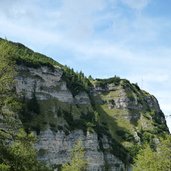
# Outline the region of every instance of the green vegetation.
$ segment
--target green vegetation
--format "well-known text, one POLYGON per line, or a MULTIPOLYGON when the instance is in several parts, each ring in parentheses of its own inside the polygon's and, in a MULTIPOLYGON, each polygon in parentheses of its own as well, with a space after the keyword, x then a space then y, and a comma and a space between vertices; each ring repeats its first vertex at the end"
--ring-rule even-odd
MULTIPOLYGON (((99 86, 107 90, 99 93, 93 98, 95 106, 95 108, 99 114, 100 118, 100 122, 99 122, 102 127, 107 129, 102 129, 101 132, 106 132, 111 135, 113 139, 120 143, 125 147, 128 152, 130 156, 131 161, 136 155, 141 148, 144 143, 148 143, 152 146, 155 146, 154 139, 161 137, 168 132, 168 130, 165 123, 161 123, 164 117, 162 112, 161 115, 156 109, 154 105, 150 104, 148 103, 154 103, 154 97, 144 91, 141 91, 137 84, 132 84, 127 80, 121 78, 118 85, 113 82, 104 83, 107 81, 101 79, 97 85, 95 80, 92 84, 99 86), (119 99, 124 92, 129 101, 128 102, 128 106, 134 106, 137 108, 117 108, 114 99, 119 99), (112 84, 116 85, 111 91, 107 91, 108 84, 112 84), (137 133, 138 139, 135 139, 135 132, 137 133)), ((123 160, 122 156, 118 156, 123 160)), ((116 152, 113 153, 116 154, 116 152)))
POLYGON ((114 77, 106 79, 95 79, 94 83, 95 85, 95 86, 99 87, 106 88, 107 84, 111 84, 114 83, 115 85, 119 85, 119 84, 121 80, 119 77, 115 76, 114 77))
POLYGON ((86 169, 87 162, 85 158, 85 151, 82 145, 80 139, 79 142, 78 140, 72 150, 71 155, 71 162, 69 163, 64 164, 62 167, 62 171, 85 171, 86 169))
POLYGON ((134 162, 135 162, 134 167, 133 165, 133 170, 136 171, 148 170, 149 171, 170 171, 171 169, 171 136, 167 136, 166 138, 162 139, 161 140, 157 148, 158 149, 153 149, 148 145, 144 145, 146 146, 142 149, 141 149, 136 158, 134 162))
POLYGON ((15 98, 13 92, 14 90, 12 84, 13 86, 14 81, 14 77, 16 74, 14 68, 14 62, 10 59, 12 59, 13 49, 7 46, 8 45, 5 41, 4 43, 0 44, 0 64, 0 111, 2 115, 2 107, 5 106, 12 107, 14 106, 16 101, 13 99, 15 98))
POLYGON ((16 74, 15 70, 15 66, 13 60, 14 49, 8 45, 6 41, 0 43, 0 72, 0 109, 1 123, 4 127, 0 128, 0 170, 3 171, 38 171, 36 170, 42 171, 46 171, 50 170, 37 161, 37 155, 35 149, 33 148, 34 138, 31 134, 27 135, 23 130, 19 132, 21 125, 17 117, 17 113, 19 113, 21 109, 21 104, 16 95, 14 87, 14 78, 16 74))
POLYGON ((23 45, 19 43, 14 43, 6 40, 0 39, 0 46, 2 50, 9 54, 9 48, 10 50, 10 55, 11 59, 13 59, 18 64, 23 64, 30 67, 35 67, 35 68, 39 67, 43 65, 47 66, 53 69, 55 65, 56 66, 62 66, 62 65, 50 58, 46 56, 39 53, 37 53, 31 50, 23 45), (4 46, 5 43, 5 48, 4 46), (12 48, 12 52, 11 50, 12 48))
POLYGON ((61 102, 56 99, 43 100, 41 101, 36 100, 36 102, 35 102, 33 107, 30 106, 34 100, 34 99, 27 100, 25 99, 24 98, 22 111, 20 114, 20 118, 23 124, 25 129, 28 132, 32 130, 36 131, 38 135, 40 133, 38 132, 45 130, 49 125, 51 130, 55 132, 62 129, 63 130, 67 133, 68 132, 72 130, 78 129, 82 129, 86 134, 88 127, 92 127, 88 124, 88 122, 93 123, 95 122, 95 115, 91 105, 82 104, 78 105, 67 103, 61 102))
MULTIPOLYGON (((6 170, 7 171, 39 171, 50 171, 50 169, 45 166, 41 163, 37 161, 37 155, 36 151, 33 147, 33 143, 35 142, 35 139, 33 135, 31 134, 27 135, 23 130, 21 130, 17 133, 19 134, 13 134, 9 135, 9 132, 4 135, 8 136, 6 137, 3 137, 4 138, 7 140, 7 137, 11 136, 13 138, 9 140, 13 143, 9 145, 5 145, 1 140, 0 147, 1 152, 0 157, 0 170, 2 171, 6 170)), ((0 137, 2 138, 2 132, 0 134, 1 135, 0 137)))
POLYGON ((66 81, 67 85, 67 86, 71 91, 73 95, 74 96, 78 94, 79 92, 84 91, 89 92, 90 89, 92 85, 88 78, 82 73, 84 72, 74 72, 74 70, 69 68, 70 67, 64 66, 66 67, 63 67, 64 72, 63 75, 63 79, 66 81))

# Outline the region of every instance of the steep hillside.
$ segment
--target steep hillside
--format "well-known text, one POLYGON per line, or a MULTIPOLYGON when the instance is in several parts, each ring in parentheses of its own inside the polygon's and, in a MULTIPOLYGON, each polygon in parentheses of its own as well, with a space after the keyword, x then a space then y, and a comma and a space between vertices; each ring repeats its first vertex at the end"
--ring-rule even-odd
POLYGON ((140 89, 137 84, 132 84, 127 80, 116 77, 105 79, 87 79, 82 72, 77 73, 66 66, 64 66, 45 56, 34 52, 21 44, 9 42, 2 39, 0 41, 0 50, 5 47, 6 53, 11 55, 14 62, 16 71, 14 87, 18 98, 23 105, 17 115, 27 133, 34 131, 38 140, 35 146, 38 151, 38 159, 50 164, 59 169, 62 165, 70 160, 70 153, 73 146, 78 139, 82 141, 86 151, 86 158, 88 162, 88 170, 92 171, 97 170, 126 170, 129 166, 133 158, 143 143, 148 143, 152 146, 157 146, 160 137, 164 136, 168 131, 164 115, 161 110, 155 97, 140 89))

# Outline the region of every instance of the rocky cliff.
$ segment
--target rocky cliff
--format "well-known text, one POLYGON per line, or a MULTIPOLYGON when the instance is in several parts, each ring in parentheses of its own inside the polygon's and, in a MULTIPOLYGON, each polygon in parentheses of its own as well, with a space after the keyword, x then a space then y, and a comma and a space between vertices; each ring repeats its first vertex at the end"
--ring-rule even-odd
MULTIPOLYGON (((121 170, 126 168, 126 164, 123 162, 127 160, 123 158, 122 160, 111 152, 111 148, 112 140, 109 139, 105 132, 104 133, 93 130, 96 125, 92 125, 94 116, 94 110, 91 103, 91 100, 88 93, 84 91, 77 94, 78 95, 73 96, 71 91, 67 87, 67 83, 62 78, 62 70, 56 67, 53 71, 45 65, 37 68, 28 67, 23 65, 17 65, 16 89, 17 93, 26 105, 22 116, 27 115, 27 121, 23 119, 23 123, 26 128, 36 132, 38 139, 36 146, 39 152, 39 159, 43 160, 52 165, 59 167, 70 160, 70 153, 74 145, 78 139, 82 141, 86 151, 86 157, 89 164, 87 169, 92 171, 99 170, 105 170, 105 166, 113 170, 121 170), (33 102, 36 107, 35 112, 32 106, 28 106, 33 102), (84 119, 81 117, 90 117, 90 119, 84 119), (31 122, 29 125, 26 121, 31 122), (79 126, 79 121, 82 122, 79 126)), ((124 154, 116 154, 119 156, 124 154)), ((95 88, 93 91, 96 92, 95 88)))
POLYGON ((34 52, 20 44, 9 43, 15 50, 14 56, 16 73, 15 82, 15 89, 18 97, 23 104, 21 112, 18 114, 23 126, 27 132, 33 131, 37 137, 38 141, 35 145, 38 151, 38 159, 44 161, 48 164, 59 170, 62 164, 70 161, 70 155, 73 147, 77 140, 81 140, 86 151, 86 158, 88 162, 88 171, 100 171, 107 170, 116 171, 127 170, 133 158, 143 143, 147 142, 153 145, 157 145, 160 136, 168 132, 164 116, 155 97, 140 89, 137 84, 132 84, 127 80, 116 77, 105 79, 89 79, 85 77, 83 73, 76 73, 71 69, 56 62, 40 54, 34 52))

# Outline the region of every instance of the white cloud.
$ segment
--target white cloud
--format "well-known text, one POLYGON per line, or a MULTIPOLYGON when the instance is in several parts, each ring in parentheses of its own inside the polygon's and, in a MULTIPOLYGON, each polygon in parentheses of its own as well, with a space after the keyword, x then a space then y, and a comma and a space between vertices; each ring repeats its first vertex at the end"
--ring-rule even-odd
POLYGON ((128 5, 130 8, 138 10, 142 10, 144 8, 149 4, 151 0, 121 0, 124 4, 128 5))

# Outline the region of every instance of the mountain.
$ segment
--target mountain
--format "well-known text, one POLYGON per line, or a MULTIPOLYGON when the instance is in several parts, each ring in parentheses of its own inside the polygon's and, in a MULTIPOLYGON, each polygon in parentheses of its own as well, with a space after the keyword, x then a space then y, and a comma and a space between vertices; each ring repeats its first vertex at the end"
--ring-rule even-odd
MULTIPOLYGON (((70 161, 70 153, 77 140, 81 140, 86 152, 86 158, 88 163, 87 170, 91 171, 100 170, 109 170, 116 171, 127 170, 138 151, 145 142, 156 147, 159 142, 159 138, 169 133, 166 123, 164 115, 160 108, 156 98, 145 91, 140 89, 138 85, 130 83, 128 80, 120 78, 116 76, 106 79, 94 79, 91 77, 87 78, 82 72, 76 72, 72 69, 59 63, 44 55, 36 53, 23 45, 19 43, 14 43, 6 40, 0 39, 0 54, 9 55, 15 69, 14 81, 12 85, 13 92, 17 93, 15 98, 19 99, 21 105, 20 110, 17 111, 14 118, 27 133, 33 132, 37 138, 35 145, 38 152, 38 159, 60 170, 62 164, 70 161)), ((4 130, 3 117, 2 115, 0 127, 4 130)))

